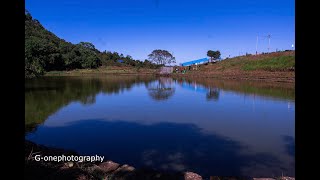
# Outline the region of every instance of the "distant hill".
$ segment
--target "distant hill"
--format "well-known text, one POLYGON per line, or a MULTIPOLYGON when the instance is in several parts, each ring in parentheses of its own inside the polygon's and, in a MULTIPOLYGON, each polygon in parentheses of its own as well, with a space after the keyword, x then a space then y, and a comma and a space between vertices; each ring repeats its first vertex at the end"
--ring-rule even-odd
POLYGON ((248 55, 240 56, 223 60, 219 62, 206 67, 202 70, 215 71, 283 71, 281 72, 290 71, 294 71, 295 65, 295 51, 281 51, 283 52, 278 52, 266 53, 257 55, 253 55, 249 54, 248 55))
POLYGON ((200 65, 196 67, 191 68, 191 71, 187 71, 186 76, 200 77, 204 77, 228 79, 235 79, 258 80, 262 80, 282 82, 295 82, 295 51, 283 51, 279 52, 268 53, 256 55, 250 55, 250 54, 222 60, 215 63, 209 63, 200 65))
POLYGON ((116 52, 105 51, 101 52, 95 48, 94 44, 87 42, 81 42, 77 44, 73 44, 58 37, 54 34, 43 27, 38 20, 34 19, 29 12, 25 9, 25 78, 34 77, 43 75, 45 72, 57 70, 57 71, 79 69, 94 69, 102 65, 108 65, 131 66, 155 68, 157 66, 146 59, 144 62, 132 59, 129 55, 125 56, 116 52), (122 61, 118 61, 120 58, 122 61))
POLYGON ((101 60, 98 56, 99 51, 95 49, 91 43, 82 42, 75 45, 60 38, 55 35, 43 27, 38 20, 32 18, 31 14, 27 11, 25 11, 25 76, 30 77, 42 75, 45 71, 56 70, 72 69, 79 68, 95 68, 101 65, 101 60))

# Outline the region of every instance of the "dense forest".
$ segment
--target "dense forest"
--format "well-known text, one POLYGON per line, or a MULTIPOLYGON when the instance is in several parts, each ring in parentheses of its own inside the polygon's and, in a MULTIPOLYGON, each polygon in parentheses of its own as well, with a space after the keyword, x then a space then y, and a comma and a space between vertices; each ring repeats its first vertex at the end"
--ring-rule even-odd
POLYGON ((44 28, 39 21, 33 18, 29 12, 25 9, 25 78, 34 77, 43 75, 46 71, 61 70, 67 70, 89 68, 97 68, 100 66, 128 66, 152 68, 157 68, 157 65, 147 60, 143 61, 135 60, 129 55, 125 56, 116 52, 105 51, 101 52, 95 48, 93 44, 89 42, 81 42, 77 44, 73 44, 62 39, 44 28))

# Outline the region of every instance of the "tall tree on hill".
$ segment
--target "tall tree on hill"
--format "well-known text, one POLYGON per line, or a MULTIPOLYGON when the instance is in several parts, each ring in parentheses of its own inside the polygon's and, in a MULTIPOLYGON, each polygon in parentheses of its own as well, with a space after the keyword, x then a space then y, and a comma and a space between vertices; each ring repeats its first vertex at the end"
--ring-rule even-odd
POLYGON ((210 61, 215 60, 220 58, 221 54, 219 50, 215 51, 211 50, 208 50, 207 55, 209 58, 210 56, 210 61))
POLYGON ((212 50, 208 50, 207 52, 207 56, 210 57, 210 60, 211 62, 214 56, 214 51, 212 50))
POLYGON ((217 50, 216 52, 215 50, 214 57, 213 56, 214 60, 216 60, 220 58, 221 56, 221 54, 219 50, 217 50))
POLYGON ((173 55, 166 50, 162 50, 159 49, 152 51, 152 53, 148 55, 150 61, 155 63, 159 65, 162 65, 174 63, 177 61, 175 61, 175 57, 173 57, 173 55))

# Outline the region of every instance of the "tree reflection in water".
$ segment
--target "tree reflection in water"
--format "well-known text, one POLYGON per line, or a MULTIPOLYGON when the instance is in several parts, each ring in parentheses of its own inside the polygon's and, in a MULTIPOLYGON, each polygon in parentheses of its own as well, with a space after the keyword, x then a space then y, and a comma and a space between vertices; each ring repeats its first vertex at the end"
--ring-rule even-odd
POLYGON ((151 96, 151 98, 157 101, 166 100, 170 98, 175 92, 174 84, 172 78, 160 77, 159 79, 149 84, 147 84, 147 88, 150 96, 151 96))
POLYGON ((218 101, 220 92, 220 89, 215 87, 209 87, 208 90, 206 97, 208 101, 212 100, 214 101, 218 101))

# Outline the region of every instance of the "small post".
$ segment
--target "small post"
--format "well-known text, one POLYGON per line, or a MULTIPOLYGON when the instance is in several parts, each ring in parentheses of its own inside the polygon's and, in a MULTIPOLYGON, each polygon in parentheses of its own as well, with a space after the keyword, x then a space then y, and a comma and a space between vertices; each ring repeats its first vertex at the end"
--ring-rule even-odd
POLYGON ((258 42, 258 37, 257 35, 256 44, 256 54, 257 56, 257 52, 258 42))

